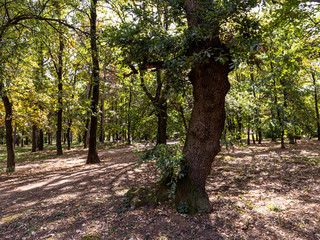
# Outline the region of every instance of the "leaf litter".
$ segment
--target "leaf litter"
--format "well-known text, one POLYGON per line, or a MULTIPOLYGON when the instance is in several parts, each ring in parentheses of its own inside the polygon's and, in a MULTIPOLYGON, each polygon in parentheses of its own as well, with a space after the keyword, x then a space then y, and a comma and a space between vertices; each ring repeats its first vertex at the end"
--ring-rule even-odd
POLYGON ((147 206, 134 209, 126 208, 124 192, 133 187, 150 186, 154 180, 150 167, 145 165, 137 169, 135 163, 137 159, 133 146, 118 149, 100 150, 99 155, 103 163, 96 165, 85 166, 86 153, 75 155, 70 154, 65 158, 59 158, 30 163, 26 162, 17 167, 16 173, 0 175, 0 239, 7 239, 207 239, 320 239, 320 165, 319 160, 320 142, 300 140, 296 145, 287 145, 287 149, 281 149, 279 144, 265 143, 242 148, 234 147, 231 153, 225 149, 216 157, 207 184, 207 192, 214 208, 211 214, 188 215, 179 213, 168 204, 161 204, 156 207, 147 206))

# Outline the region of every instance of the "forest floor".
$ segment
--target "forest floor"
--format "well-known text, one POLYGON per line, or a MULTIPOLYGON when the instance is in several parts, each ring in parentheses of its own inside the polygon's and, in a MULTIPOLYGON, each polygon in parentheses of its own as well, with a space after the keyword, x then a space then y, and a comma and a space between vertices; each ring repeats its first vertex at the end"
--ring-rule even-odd
MULTIPOLYGON (((136 168, 137 156, 134 152, 135 146, 128 146, 98 151, 102 161, 99 165, 85 165, 86 151, 81 149, 66 151, 64 156, 56 157, 52 149, 42 153, 52 157, 45 159, 28 161, 28 157, 17 165, 15 174, 0 174, 0 239, 143 239, 309 239, 320 239, 320 142, 313 140, 309 141, 301 140, 295 145, 287 145, 285 149, 281 149, 279 144, 265 143, 242 148, 224 149, 217 157, 213 164, 212 171, 207 184, 207 190, 214 209, 210 214, 190 215, 178 213, 167 204, 162 204, 155 207, 142 207, 135 209, 126 208, 124 195, 128 189, 151 184, 154 180, 154 176, 148 165, 136 168)), ((35 153, 28 153, 29 158, 33 158, 35 153)))

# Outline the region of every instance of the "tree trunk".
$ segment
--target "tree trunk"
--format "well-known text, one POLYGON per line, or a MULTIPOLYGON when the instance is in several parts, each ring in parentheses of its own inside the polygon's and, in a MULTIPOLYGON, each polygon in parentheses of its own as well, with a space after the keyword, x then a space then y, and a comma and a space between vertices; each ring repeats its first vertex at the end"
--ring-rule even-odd
POLYGON ((190 31, 200 28, 213 34, 209 39, 195 41, 189 45, 188 54, 193 55, 205 50, 211 49, 212 51, 209 57, 193 64, 189 77, 193 87, 194 104, 187 137, 184 149, 184 153, 187 171, 186 176, 178 183, 175 198, 176 203, 182 202, 188 204, 191 213, 200 211, 209 212, 212 208, 207 194, 205 190, 206 180, 211 170, 212 163, 215 157, 221 151, 220 142, 221 136, 224 129, 225 115, 225 98, 230 86, 228 79, 228 74, 230 71, 230 58, 223 63, 215 59, 222 54, 229 57, 229 51, 226 46, 222 44, 219 38, 219 30, 212 28, 212 24, 205 19, 206 3, 211 4, 211 1, 205 1, 185 0, 185 10, 187 15, 188 27, 190 31))
POLYGON ((157 115, 158 119, 158 123, 157 140, 156 145, 161 144, 166 144, 166 139, 167 119, 167 103, 165 103, 161 105, 157 107, 159 107, 159 111, 157 115))
POLYGON ((152 103, 154 107, 158 109, 157 116, 158 120, 157 139, 157 145, 160 144, 166 144, 166 137, 167 117, 168 119, 167 110, 167 99, 166 95, 169 89, 169 85, 168 82, 164 90, 162 90, 163 80, 162 82, 161 74, 161 70, 157 68, 157 88, 155 97, 152 96, 145 85, 144 80, 144 75, 143 71, 140 71, 140 78, 141 86, 145 93, 152 103))
POLYGON ((91 111, 92 111, 90 131, 89 146, 87 161, 86 163, 89 164, 99 163, 100 161, 97 151, 96 147, 97 125, 98 124, 97 117, 97 112, 99 101, 99 69, 98 50, 97 46, 96 25, 96 19, 97 15, 96 10, 97 0, 91 0, 90 15, 91 16, 90 21, 90 36, 92 64, 92 80, 93 90, 91 102, 91 111))
MULTIPOLYGON (((17 141, 16 143, 17 137, 17 124, 15 123, 14 131, 13 144, 14 149, 15 148, 17 141)), ((17 144, 18 146, 20 145, 18 144, 17 144)))
POLYGON ((13 138, 12 113, 12 104, 9 99, 7 93, 4 88, 4 84, 1 79, 0 88, 0 92, 1 96, 5 109, 5 114, 6 112, 5 119, 6 138, 7 156, 7 172, 14 172, 15 170, 15 155, 13 143, 13 138))
POLYGON ((210 59, 208 63, 199 64, 192 68, 189 77, 193 86, 194 104, 184 151, 187 167, 187 176, 177 185, 176 202, 184 202, 188 204, 191 212, 203 211, 207 212, 211 211, 211 206, 205 188, 207 176, 210 174, 211 166, 215 156, 220 152, 220 139, 224 128, 225 114, 225 97, 230 87, 228 79, 229 68, 227 64, 223 65, 220 63, 210 59))
POLYGON ((48 137, 48 145, 52 145, 52 133, 50 132, 47 133, 48 137))
POLYGON ((63 113, 62 106, 63 82, 62 84, 63 70, 63 54, 64 48, 63 37, 61 33, 59 33, 59 43, 58 62, 58 67, 57 71, 58 79, 58 103, 57 122, 57 128, 56 141, 57 151, 57 155, 61 155, 63 154, 62 145, 62 115, 63 113))
POLYGON ((71 130, 72 120, 70 119, 69 118, 68 122, 67 137, 66 135, 67 139, 67 149, 70 150, 71 148, 71 130))
MULTIPOLYGON (((262 142, 262 133, 261 128, 260 126, 258 129, 258 144, 261 144, 262 142)), ((261 122, 259 119, 259 125, 261 126, 261 122)))
POLYGON ((38 129, 36 124, 34 123, 32 127, 32 152, 36 152, 37 151, 38 141, 38 129))
POLYGON ((17 134, 16 142, 16 146, 18 146, 19 148, 20 144, 20 138, 21 140, 20 134, 17 134))
POLYGON ((22 130, 21 141, 21 147, 24 147, 24 136, 25 132, 23 131, 22 130))
POLYGON ((241 141, 242 137, 242 119, 241 115, 242 113, 242 109, 240 106, 239 111, 240 112, 236 113, 237 127, 238 131, 237 129, 237 137, 236 137, 238 141, 241 141))
MULTIPOLYGON (((102 96, 101 101, 100 112, 101 110, 100 121, 101 119, 100 126, 100 135, 99 139, 101 143, 104 143, 105 137, 104 127, 105 115, 104 100, 104 96, 102 96)), ((105 91, 102 92, 105 93, 105 91)))
MULTIPOLYGON (((255 119, 254 117, 255 126, 257 130, 258 134, 257 139, 259 144, 261 144, 261 139, 262 135, 261 130, 261 122, 260 118, 261 118, 260 110, 261 112, 260 107, 258 110, 258 106, 255 106, 255 119)), ((258 103, 259 101, 256 96, 256 92, 254 86, 252 89, 254 100, 258 103)), ((253 85, 254 83, 254 75, 251 71, 250 77, 251 75, 251 81, 253 85)), ((253 144, 255 144, 255 140, 253 135, 253 144)))
MULTIPOLYGON (((247 145, 250 145, 250 125, 248 122, 247 135, 247 145)), ((250 120, 249 119, 249 121, 250 121, 250 120)))
POLYGON ((131 83, 129 87, 129 98, 128 105, 127 120, 128 136, 128 144, 131 144, 131 136, 132 138, 131 133, 131 112, 132 96, 132 90, 133 78, 131 78, 131 83))
POLYGON ((318 140, 320 140, 320 123, 319 112, 318 103, 318 99, 317 94, 318 96, 317 90, 317 86, 314 72, 311 73, 312 75, 314 90, 314 94, 315 106, 316 118, 317 122, 316 126, 317 124, 317 130, 318 140))
POLYGON ((44 134, 42 129, 40 129, 39 132, 39 138, 38 147, 39 151, 43 151, 44 147, 44 134))

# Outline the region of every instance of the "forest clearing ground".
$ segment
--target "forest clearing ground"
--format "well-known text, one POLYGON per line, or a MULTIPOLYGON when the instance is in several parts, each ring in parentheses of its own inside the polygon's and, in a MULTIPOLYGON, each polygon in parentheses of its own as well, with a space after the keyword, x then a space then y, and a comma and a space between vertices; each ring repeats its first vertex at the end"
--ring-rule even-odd
POLYGON ((101 165, 85 165, 86 151, 82 150, 66 151, 65 156, 31 162, 24 161, 18 165, 15 174, 0 174, 0 239, 320 239, 320 142, 301 140, 295 145, 286 145, 287 149, 280 149, 280 144, 262 143, 243 148, 235 147, 229 151, 224 149, 217 157, 213 165, 212 172, 208 179, 207 190, 214 209, 210 214, 188 216, 178 213, 167 204, 160 205, 155 208, 143 207, 133 210, 128 208, 123 204, 125 192, 132 187, 151 185, 154 181, 152 170, 148 165, 136 168, 137 156, 134 152, 135 146, 130 146, 117 149, 99 150, 101 165))

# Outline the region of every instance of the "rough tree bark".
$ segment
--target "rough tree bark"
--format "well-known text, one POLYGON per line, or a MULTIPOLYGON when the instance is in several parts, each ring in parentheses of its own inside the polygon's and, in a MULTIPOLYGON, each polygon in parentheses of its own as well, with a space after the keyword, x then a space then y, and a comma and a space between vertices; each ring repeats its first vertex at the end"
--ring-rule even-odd
POLYGON ((185 7, 189 29, 200 28, 205 29, 213 33, 211 38, 193 43, 189 50, 189 55, 211 48, 213 52, 211 57, 201 62, 195 63, 190 72, 189 78, 193 86, 194 106, 192 112, 189 129, 185 145, 184 152, 187 168, 187 176, 178 183, 175 200, 177 204, 181 201, 189 205, 190 212, 197 212, 201 211, 208 212, 212 209, 208 196, 205 189, 206 180, 211 170, 211 165, 215 157, 220 151, 220 139, 224 128, 225 116, 225 97, 230 87, 228 79, 228 74, 231 70, 229 66, 230 61, 228 60, 224 63, 215 60, 217 55, 223 53, 228 55, 228 49, 221 42, 219 38, 218 30, 213 30, 211 24, 205 21, 203 12, 205 12, 204 6, 199 1, 193 0, 185 0, 185 7))
POLYGON ((13 143, 13 138, 12 113, 12 104, 4 88, 4 84, 1 80, 0 85, 0 92, 1 96, 5 109, 5 114, 6 112, 5 119, 6 138, 7 156, 7 172, 14 172, 15 170, 15 155, 13 143))
POLYGON ((230 87, 228 80, 229 67, 220 63, 210 59, 207 63, 202 63, 195 66, 192 70, 189 77, 193 85, 194 105, 192 112, 188 134, 184 152, 187 163, 187 177, 178 185, 177 189, 176 198, 177 202, 186 202, 193 212, 201 211, 210 212, 211 206, 205 188, 207 176, 209 175, 214 158, 220 151, 220 139, 224 128, 225 114, 225 97, 230 87))
POLYGON ((97 4, 97 0, 91 0, 90 15, 90 37, 92 64, 92 80, 93 90, 91 102, 91 111, 92 111, 90 131, 89 146, 87 161, 86 163, 89 164, 99 163, 100 161, 97 151, 96 147, 97 127, 98 122, 97 119, 97 112, 99 101, 99 70, 98 49, 97 44, 96 21, 97 15, 96 10, 97 4))

